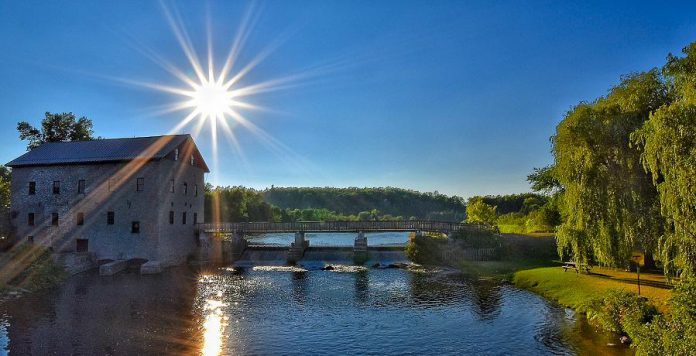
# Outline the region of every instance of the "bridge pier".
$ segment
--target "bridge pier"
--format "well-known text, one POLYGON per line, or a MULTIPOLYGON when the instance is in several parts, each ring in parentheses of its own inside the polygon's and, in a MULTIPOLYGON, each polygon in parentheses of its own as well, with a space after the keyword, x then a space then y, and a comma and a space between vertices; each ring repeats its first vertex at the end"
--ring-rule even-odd
POLYGON ((355 239, 354 244, 354 262, 357 264, 361 264, 367 261, 368 257, 368 253, 367 238, 364 232, 360 231, 355 239))
POLYGON ((223 240, 223 238, 203 231, 199 233, 200 248, 199 246, 199 259, 202 264, 221 265, 238 260, 244 252, 247 246, 247 242, 242 233, 234 233, 233 237, 229 240, 223 240))
POLYGON ((230 240, 226 241, 229 247, 224 251, 226 255, 224 259, 228 263, 234 262, 240 259, 246 249, 248 244, 242 233, 235 232, 230 240))
POLYGON ((288 255, 288 262, 292 264, 297 263, 303 256, 305 251, 309 246, 309 242, 305 238, 305 232, 295 232, 295 241, 291 244, 288 255))

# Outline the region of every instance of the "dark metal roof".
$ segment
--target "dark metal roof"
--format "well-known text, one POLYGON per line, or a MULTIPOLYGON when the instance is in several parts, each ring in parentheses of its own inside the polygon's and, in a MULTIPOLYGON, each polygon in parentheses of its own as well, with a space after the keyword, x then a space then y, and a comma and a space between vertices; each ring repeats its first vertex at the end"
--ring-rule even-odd
MULTIPOLYGON (((160 160, 190 139, 196 152, 198 151, 190 135, 169 135, 145 137, 106 139, 98 139, 90 141, 57 142, 45 143, 37 147, 8 163, 7 166, 13 167, 91 163, 128 161, 140 159, 160 160)), ((202 160, 202 156, 198 153, 201 159, 201 165, 207 173, 208 168, 202 160)))

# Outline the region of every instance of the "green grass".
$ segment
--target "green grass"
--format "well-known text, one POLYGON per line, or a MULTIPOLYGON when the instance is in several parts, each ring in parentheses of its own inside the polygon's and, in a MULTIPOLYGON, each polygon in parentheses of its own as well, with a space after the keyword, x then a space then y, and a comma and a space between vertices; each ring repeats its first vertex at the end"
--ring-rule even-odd
POLYGON ((557 265, 559 263, 549 260, 544 259, 522 260, 519 259, 515 260, 485 261, 465 261, 461 263, 461 268, 464 273, 485 277, 492 277, 498 279, 507 280, 511 281, 515 272, 522 270, 530 269, 545 266, 557 265))
MULTIPOLYGON (((587 312, 586 306, 588 301, 610 289, 622 289, 637 293, 637 286, 635 282, 635 274, 606 268, 594 268, 592 274, 576 273, 572 271, 565 272, 561 267, 544 267, 518 271, 514 274, 512 281, 516 286, 532 291, 560 304, 580 312, 587 312)), ((644 283, 641 287, 641 295, 646 297, 661 311, 666 311, 666 301, 670 298, 671 292, 664 280, 664 276, 653 274, 642 274, 641 277, 644 283)))

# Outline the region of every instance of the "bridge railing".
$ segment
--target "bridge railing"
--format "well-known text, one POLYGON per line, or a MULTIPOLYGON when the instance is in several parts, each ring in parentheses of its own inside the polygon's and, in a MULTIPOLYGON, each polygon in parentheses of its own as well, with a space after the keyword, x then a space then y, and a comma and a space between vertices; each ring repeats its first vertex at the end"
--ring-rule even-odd
POLYGON ((342 232, 373 231, 419 231, 448 233, 462 230, 473 231, 490 230, 490 227, 480 225, 433 221, 418 220, 412 221, 306 221, 279 223, 264 222, 206 223, 198 224, 198 230, 210 233, 271 233, 294 232, 342 232))

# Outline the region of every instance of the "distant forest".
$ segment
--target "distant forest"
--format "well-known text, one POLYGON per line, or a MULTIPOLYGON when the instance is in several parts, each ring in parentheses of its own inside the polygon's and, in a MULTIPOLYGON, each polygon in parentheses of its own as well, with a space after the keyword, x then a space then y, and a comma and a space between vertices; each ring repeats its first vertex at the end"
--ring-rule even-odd
POLYGON ((390 187, 374 188, 291 187, 279 188, 275 187, 264 191, 264 201, 284 209, 290 208, 294 209, 321 208, 347 215, 357 215, 361 212, 368 211, 375 209, 383 215, 400 216, 406 218, 414 217, 418 219, 450 221, 462 221, 465 217, 466 204, 463 198, 456 196, 449 196, 435 192, 431 193, 390 187))
POLYGON ((412 220, 416 219, 461 222, 466 218, 466 204, 463 198, 456 196, 449 196, 437 193, 427 193, 391 187, 379 188, 338 188, 300 187, 274 188, 259 190, 243 187, 214 187, 207 186, 205 221, 214 221, 214 213, 222 221, 234 222, 247 221, 269 221, 284 222, 297 221, 358 220, 412 220))

